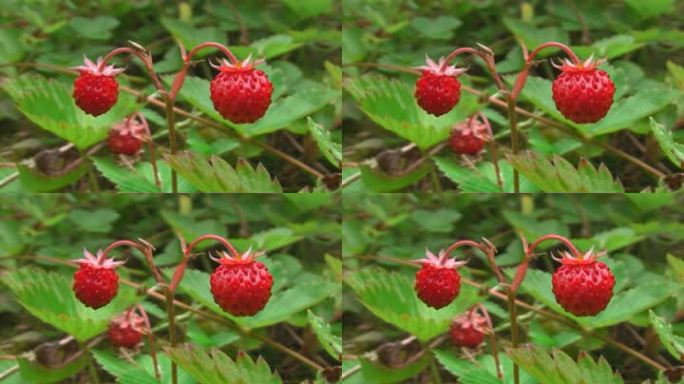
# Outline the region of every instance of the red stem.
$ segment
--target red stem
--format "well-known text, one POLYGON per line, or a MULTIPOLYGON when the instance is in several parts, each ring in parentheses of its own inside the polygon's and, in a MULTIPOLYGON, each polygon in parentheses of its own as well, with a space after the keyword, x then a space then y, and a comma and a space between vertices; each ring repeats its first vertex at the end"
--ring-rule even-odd
POLYGON ((581 260, 583 258, 583 254, 578 251, 576 247, 572 244, 570 240, 562 236, 554 234, 548 234, 541 237, 536 240, 527 248, 526 252, 526 256, 531 255, 534 249, 542 242, 546 240, 553 239, 560 241, 566 245, 570 250, 574 257, 581 260))
POLYGON ((441 65, 440 70, 444 70, 454 58, 461 54, 465 53, 469 53, 478 57, 484 61, 494 80, 498 88, 502 91, 507 90, 503 81, 496 70, 493 52, 487 48, 487 51, 483 53, 484 52, 468 47, 460 47, 451 52, 446 58, 443 64, 441 65))
POLYGON ((128 246, 136 249, 140 251, 144 254, 147 252, 147 248, 142 245, 129 240, 119 240, 110 244, 101 254, 100 259, 104 260, 110 252, 114 249, 118 247, 124 246, 128 246))
POLYGON ((140 304, 136 304, 137 308, 144 320, 146 326, 148 330, 148 339, 150 352, 153 362, 156 379, 160 379, 160 375, 155 346, 154 338, 151 325, 148 317, 144 309, 140 304))

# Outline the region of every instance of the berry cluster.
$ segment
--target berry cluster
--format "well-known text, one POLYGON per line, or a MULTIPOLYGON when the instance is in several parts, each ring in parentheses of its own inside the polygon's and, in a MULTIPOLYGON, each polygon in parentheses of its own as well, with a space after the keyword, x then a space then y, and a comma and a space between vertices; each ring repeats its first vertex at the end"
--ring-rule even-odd
MULTIPOLYGON (((273 282, 272 276, 267 267, 254 259, 264 252, 254 252, 250 249, 243 254, 233 258, 226 253, 222 253, 221 257, 215 260, 220 264, 211 275, 210 280, 211 292, 216 303, 225 311, 234 316, 253 316, 262 310, 270 299, 273 282)), ((82 303, 91 308, 98 309, 110 303, 117 294, 119 277, 115 269, 124 263, 106 257, 102 251, 98 251, 96 257, 84 250, 84 258, 78 260, 80 267, 74 274, 73 287, 75 295, 82 303)), ((118 331, 120 325, 114 325, 115 334, 126 334, 118 331)), ((131 340, 132 336, 126 339, 131 340)))
MULTIPOLYGON (((231 63, 225 60, 219 65, 214 67, 220 71, 212 81, 210 87, 210 96, 215 109, 225 118, 236 124, 253 123, 262 117, 270 105, 273 86, 267 76, 263 71, 254 68, 264 60, 257 60, 252 63, 251 56, 241 62, 231 63)), ((117 69, 112 66, 105 66, 100 57, 95 64, 86 57, 82 66, 74 67, 79 71, 79 75, 74 84, 73 96, 77 106, 86 113, 94 116, 98 116, 107 112, 116 104, 118 96, 118 83, 115 77, 125 69, 117 69)))
MULTIPOLYGON (((566 252, 562 253, 562 258, 556 259, 563 265, 554 272, 552 279, 553 292, 559 305, 568 312, 576 316, 595 316, 606 308, 612 297, 615 279, 607 264, 595 260, 606 253, 590 251, 580 257, 574 257, 566 252)), ((439 309, 447 306, 457 297, 460 291, 461 278, 457 268, 466 263, 448 257, 443 250, 436 256, 427 250, 427 257, 418 261, 423 265, 416 274, 414 289, 419 299, 432 308, 439 309)))

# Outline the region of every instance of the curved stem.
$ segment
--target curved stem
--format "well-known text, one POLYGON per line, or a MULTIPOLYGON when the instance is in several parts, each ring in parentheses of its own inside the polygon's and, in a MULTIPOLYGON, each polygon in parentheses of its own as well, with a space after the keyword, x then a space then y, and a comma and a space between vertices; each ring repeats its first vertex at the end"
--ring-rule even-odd
MULTIPOLYGON (((177 136, 175 128, 175 114, 174 109, 175 99, 175 95, 167 95, 166 102, 166 115, 167 125, 169 132, 169 144, 171 155, 175 155, 177 152, 177 136)), ((172 193, 178 193, 177 176, 176 170, 172 169, 171 175, 172 181, 172 193)))
POLYGON ((485 318, 488 326, 492 333, 489 335, 490 344, 495 362, 497 376, 501 381, 503 378, 503 374, 501 370, 496 339, 496 336, 493 330, 494 330, 493 324, 486 308, 482 303, 478 303, 477 307, 485 318))
POLYGON ((463 53, 469 53, 478 57, 484 61, 498 88, 502 91, 506 91, 507 88, 498 73, 496 69, 493 52, 488 48, 482 46, 485 52, 469 47, 460 47, 451 52, 446 58, 444 62, 440 67, 441 70, 444 70, 454 58, 463 53))
POLYGON ((240 255, 237 251, 227 239, 218 235, 212 234, 206 234, 201 236, 200 236, 193 240, 184 250, 184 254, 189 254, 196 245, 202 241, 211 239, 219 242, 226 247, 229 251, 232 257, 240 259, 240 255))
POLYGON ((185 63, 187 64, 198 51, 206 47, 211 47, 216 48, 223 52, 230 60, 233 65, 240 63, 230 50, 230 49, 226 47, 222 44, 215 42, 204 42, 191 49, 189 53, 183 57, 185 63))
POLYGON ((140 50, 128 47, 121 47, 115 49, 111 51, 103 57, 102 61, 98 67, 98 70, 101 70, 105 67, 109 60, 118 54, 129 53, 140 59, 143 63, 156 88, 162 93, 166 93, 166 90, 154 69, 153 63, 151 55, 147 52, 141 52, 140 50))
POLYGON ((137 249, 138 250, 145 254, 148 252, 148 248, 145 246, 135 242, 128 240, 119 240, 110 244, 101 254, 100 259, 104 260, 111 251, 117 247, 126 246, 137 249))
MULTIPOLYGON (((507 108, 509 121, 511 132, 511 145, 513 154, 516 155, 519 150, 519 137, 517 127, 517 119, 516 106, 517 100, 526 82, 534 58, 542 49, 549 47, 554 47, 559 48, 568 54, 575 63, 579 62, 578 58, 570 48, 563 44, 558 42, 547 42, 540 45, 536 48, 527 56, 526 49, 523 45, 525 57, 525 64, 523 69, 518 75, 508 98, 507 108)), ((514 192, 519 194, 519 172, 514 168, 514 192)))
POLYGON ((504 192, 502 179, 498 162, 497 149, 497 145, 493 137, 493 131, 490 123, 488 119, 484 113, 478 110, 477 115, 485 126, 488 132, 489 138, 488 142, 491 159, 495 169, 495 173, 497 185, 501 190, 501 192, 504 192))
POLYGON ((553 239, 560 241, 566 245, 570 250, 574 257, 581 260, 583 258, 583 254, 579 252, 575 246, 566 238, 562 236, 554 234, 548 234, 541 237, 536 240, 528 247, 526 251, 526 255, 531 255, 534 249, 542 242, 546 240, 553 239))
POLYGON ((136 307, 140 313, 143 318, 148 331, 148 340, 151 358, 152 358, 155 372, 155 377, 159 380, 161 376, 159 371, 159 367, 157 359, 155 343, 151 325, 148 317, 145 311, 141 304, 136 304, 136 307))
POLYGON ((542 50, 546 48, 551 47, 559 48, 565 52, 572 59, 573 63, 577 64, 581 63, 579 59, 576 55, 568 46, 564 44, 559 42, 552 41, 548 42, 542 44, 537 47, 525 58, 527 64, 532 62, 535 56, 542 50))
POLYGON ((495 260, 496 247, 489 241, 483 238, 484 244, 478 243, 474 241, 470 240, 460 240, 454 243, 449 247, 447 249, 442 256, 444 258, 449 257, 452 252, 459 247, 468 246, 476 248, 483 252, 486 256, 489 263, 497 278, 500 283, 504 283, 506 282, 505 278, 500 270, 496 265, 495 260))
POLYGON ((81 343, 81 347, 87 355, 88 365, 88 367, 94 383, 96 384, 100 384, 100 380, 93 359, 90 349, 90 348, 87 343, 83 342, 85 343, 81 343))

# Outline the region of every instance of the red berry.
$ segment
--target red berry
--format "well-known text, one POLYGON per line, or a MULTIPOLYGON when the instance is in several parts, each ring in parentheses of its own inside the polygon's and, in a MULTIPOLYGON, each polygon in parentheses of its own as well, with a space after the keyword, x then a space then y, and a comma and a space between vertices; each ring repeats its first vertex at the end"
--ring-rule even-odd
POLYGON ((568 63, 560 67, 563 72, 555 79, 552 85, 553 99, 557 108, 565 117, 574 122, 580 124, 597 122, 605 116, 611 108, 615 87, 609 76, 605 71, 596 69, 594 63, 589 61, 576 65, 568 63))
POLYGON ((422 76, 417 80, 416 85, 415 96, 420 107, 428 113, 436 116, 440 116, 451 111, 460 100, 461 86, 457 78, 451 76, 441 75, 435 75, 425 71, 422 76))
POLYGON ((109 133, 108 140, 108 146, 111 152, 124 155, 131 156, 137 153, 141 149, 143 142, 131 132, 124 132, 112 129, 109 133))
POLYGON ((485 334, 472 325, 474 324, 462 324, 457 322, 453 322, 450 327, 450 334, 453 345, 470 348, 474 348, 483 342, 485 334))
POLYGON ((108 329, 107 335, 111 344, 118 347, 133 348, 141 342, 142 338, 142 333, 129 324, 123 324, 116 322, 111 322, 108 329))
POLYGON ((273 281, 272 276, 266 266, 262 263, 254 261, 253 258, 260 254, 253 254, 249 251, 238 258, 234 258, 224 253, 218 261, 221 263, 210 276, 210 288, 215 302, 225 311, 234 316, 252 316, 261 311, 270 299, 273 281))
POLYGON ((475 155, 481 151, 484 145, 484 140, 471 133, 464 133, 458 130, 452 130, 449 142, 453 151, 458 154, 475 155))
POLYGON ((262 117, 270 106, 273 87, 266 74, 262 71, 253 68, 257 63, 251 64, 249 58, 241 63, 231 64, 225 60, 218 68, 220 72, 212 81, 210 85, 210 96, 215 109, 225 118, 236 124, 253 123, 262 117))
POLYGON ((421 259, 422 265, 421 269, 416 273, 415 288, 418 297, 427 305, 436 309, 439 309, 448 305, 457 297, 460 291, 460 276, 457 270, 459 266, 465 264, 464 262, 458 262, 453 259, 445 259, 443 250, 438 257, 427 250, 427 258, 421 259))
POLYGON ((77 106, 85 112, 94 116, 98 116, 107 112, 116 104, 118 96, 118 83, 115 78, 115 75, 123 71, 123 69, 116 69, 112 66, 104 66, 100 70, 101 58, 95 64, 85 57, 83 66, 75 67, 80 73, 74 83, 73 97, 77 106))
POLYGON ((557 301, 566 311, 578 316, 592 316, 596 315, 605 309, 613 296, 613 288, 615 284, 615 278, 606 264, 594 260, 600 255, 594 255, 590 252, 582 258, 573 258, 567 254, 560 260, 563 265, 554 272, 552 279, 553 292, 557 301))
POLYGON ((464 69, 458 69, 453 66, 449 66, 445 65, 445 61, 443 57, 437 63, 426 57, 426 65, 419 67, 422 71, 422 75, 416 82, 415 96, 419 106, 428 113, 437 116, 445 114, 452 110, 459 101, 461 93, 461 85, 456 76, 464 72, 464 69))
POLYGON ((106 305, 116 296, 118 289, 118 275, 114 269, 124 262, 118 262, 102 257, 102 252, 98 250, 97 258, 84 249, 84 258, 77 260, 80 264, 79 268, 74 274, 73 288, 75 295, 82 303, 91 308, 96 309, 106 305))

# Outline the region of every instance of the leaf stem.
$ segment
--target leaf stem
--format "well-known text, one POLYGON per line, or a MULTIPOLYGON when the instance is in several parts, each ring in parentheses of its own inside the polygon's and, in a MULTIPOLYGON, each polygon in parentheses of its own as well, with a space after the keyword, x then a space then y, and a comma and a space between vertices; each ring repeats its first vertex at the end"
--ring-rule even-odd
POLYGON ((83 342, 84 343, 80 343, 82 348, 87 355, 88 365, 88 367, 94 383, 96 384, 100 384, 100 380, 93 359, 90 349, 87 343, 83 342))

